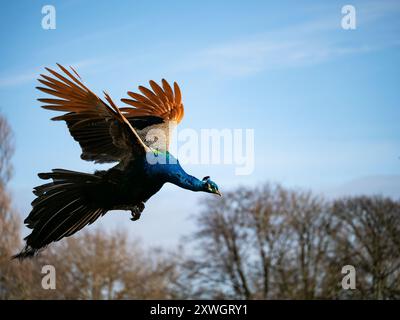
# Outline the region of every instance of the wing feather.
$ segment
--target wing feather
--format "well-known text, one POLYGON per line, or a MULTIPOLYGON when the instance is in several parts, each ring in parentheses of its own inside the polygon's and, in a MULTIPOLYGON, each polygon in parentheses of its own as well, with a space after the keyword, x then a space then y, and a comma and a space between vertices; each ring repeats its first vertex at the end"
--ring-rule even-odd
POLYGON ((156 137, 156 139, 152 136, 152 142, 151 146, 161 150, 169 149, 170 136, 171 128, 175 127, 181 120, 184 115, 184 110, 180 88, 176 82, 174 82, 173 89, 169 83, 164 78, 161 81, 162 86, 161 86, 151 79, 149 82, 151 90, 145 87, 141 86, 138 87, 141 94, 128 91, 129 98, 120 99, 121 101, 132 107, 122 108, 120 109, 128 119, 137 119, 148 116, 159 117, 162 121, 162 123, 153 124, 141 130, 137 131, 143 141, 147 142, 146 137, 151 129, 161 129, 163 133, 162 137, 156 137), (154 145, 154 140, 159 141, 154 145))
POLYGON ((80 143, 82 150, 81 158, 87 160, 98 162, 107 162, 122 161, 145 153, 148 149, 124 115, 114 103, 108 94, 104 92, 106 102, 101 99, 87 87, 83 83, 78 73, 71 67, 72 73, 60 64, 57 64, 64 75, 61 74, 49 68, 45 69, 53 76, 41 75, 42 79, 37 79, 45 87, 37 87, 37 89, 56 98, 43 98, 37 99, 44 104, 43 108, 67 113, 53 118, 51 120, 65 120, 74 139, 80 143))
POLYGON ((172 89, 168 82, 164 79, 162 79, 162 84, 164 91, 169 103, 172 104, 174 103, 174 94, 172 89))

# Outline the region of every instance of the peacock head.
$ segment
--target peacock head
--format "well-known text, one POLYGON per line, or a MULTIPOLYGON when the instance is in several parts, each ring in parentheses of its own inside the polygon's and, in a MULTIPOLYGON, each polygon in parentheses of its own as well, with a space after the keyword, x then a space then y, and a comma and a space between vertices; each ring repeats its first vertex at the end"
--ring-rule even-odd
POLYGON ((203 191, 210 193, 216 194, 220 196, 222 196, 222 195, 218 189, 218 187, 216 183, 212 181, 211 181, 209 176, 207 176, 202 179, 203 185, 203 191))

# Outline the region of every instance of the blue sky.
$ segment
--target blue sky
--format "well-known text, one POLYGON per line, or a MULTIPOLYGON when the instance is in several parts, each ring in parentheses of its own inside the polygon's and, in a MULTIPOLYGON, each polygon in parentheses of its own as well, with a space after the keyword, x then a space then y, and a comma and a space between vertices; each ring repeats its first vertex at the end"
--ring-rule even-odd
MULTIPOLYGON (((222 191, 241 185, 252 185, 266 181, 279 182, 287 186, 306 188, 330 196, 363 193, 377 193, 398 197, 400 186, 400 92, 399 87, 400 79, 400 3, 396 1, 188 1, 70 1, 13 1, 3 5, 0 22, 2 43, 0 54, 0 109, 8 118, 15 133, 16 151, 14 158, 15 174, 10 185, 15 198, 15 204, 23 217, 29 213, 32 187, 41 183, 35 174, 57 167, 91 172, 97 167, 79 159, 80 149, 63 124, 50 121, 51 112, 39 108, 36 78, 46 66, 54 66, 56 62, 76 67, 87 85, 99 94, 106 89, 116 101, 149 80, 165 78, 180 83, 186 111, 181 128, 241 128, 255 129, 255 171, 250 176, 236 176, 232 165, 192 165, 185 168, 195 176, 211 175, 222 191), (356 8, 357 30, 342 30, 341 25, 341 7, 350 3, 356 8), (42 5, 55 5, 57 24, 56 30, 41 29, 42 5)), ((130 223, 127 214, 117 213, 108 215, 96 224, 105 227, 124 226, 131 234, 138 235, 148 244, 174 244, 179 237, 193 227, 190 217, 197 211, 199 199, 209 196, 192 193, 167 185, 162 191, 149 201, 141 221, 130 223)))

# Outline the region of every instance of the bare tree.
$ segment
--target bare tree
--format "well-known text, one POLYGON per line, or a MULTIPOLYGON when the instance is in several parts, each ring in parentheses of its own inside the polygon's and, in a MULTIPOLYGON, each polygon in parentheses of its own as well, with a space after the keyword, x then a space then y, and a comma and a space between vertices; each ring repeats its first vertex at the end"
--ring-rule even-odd
POLYGON ((10 195, 7 190, 7 184, 12 174, 11 158, 14 150, 14 145, 12 131, 5 118, 0 114, 0 299, 25 299, 31 297, 32 293, 31 283, 33 274, 32 272, 33 262, 28 262, 23 265, 11 260, 11 256, 16 252, 21 245, 20 220, 18 213, 12 208, 10 195))
MULTIPOLYGON (((87 231, 77 236, 66 239, 58 244, 50 247, 30 261, 24 261, 12 266, 15 275, 26 271, 28 275, 19 281, 19 286, 12 295, 8 294, 6 298, 27 299, 91 299, 95 300, 106 299, 165 299, 175 297, 175 293, 171 286, 175 272, 175 263, 171 255, 162 250, 152 249, 143 250, 140 244, 129 240, 127 234, 120 232, 106 232, 99 229, 91 232, 87 231), (41 286, 43 274, 41 272, 43 265, 53 265, 56 272, 56 290, 46 290, 41 286)), ((9 283, 6 288, 9 292, 11 287, 9 283)))
POLYGON ((308 193, 287 190, 278 185, 267 185, 257 188, 241 188, 225 195, 222 200, 212 200, 206 203, 205 208, 200 214, 197 220, 199 229, 192 239, 199 253, 184 263, 184 269, 189 270, 198 290, 194 295, 208 297, 257 299, 278 298, 315 298, 323 296, 323 277, 318 276, 326 269, 325 255, 331 248, 330 239, 326 230, 331 227, 330 217, 327 213, 327 205, 323 200, 308 193))
POLYGON ((336 217, 340 224, 339 232, 335 234, 336 242, 336 256, 341 259, 342 265, 348 264, 354 266, 357 272, 357 290, 351 292, 353 296, 358 298, 381 299, 385 298, 394 299, 400 298, 400 203, 387 198, 379 197, 363 197, 347 198, 336 200, 332 207, 332 214, 336 217))
POLYGON ((14 150, 14 145, 12 133, 11 129, 5 117, 0 114, 0 185, 4 188, 11 176, 12 172, 11 158, 13 154, 14 150))
POLYGON ((168 278, 173 272, 173 265, 168 255, 164 258, 163 253, 152 249, 147 251, 143 250, 140 244, 129 240, 127 234, 120 232, 106 232, 99 230, 93 232, 85 232, 78 236, 69 238, 45 252, 42 257, 43 263, 54 265, 57 271, 57 289, 52 298, 77 299, 164 299, 169 297, 168 278))
POLYGON ((6 298, 10 296, 9 288, 11 287, 13 271, 8 262, 13 250, 19 243, 19 222, 15 213, 11 207, 11 200, 6 189, 6 184, 11 176, 12 167, 10 162, 13 151, 13 148, 10 128, 5 118, 0 114, 0 298, 6 298))
POLYGON ((378 197, 366 197, 343 199, 329 203, 309 192, 289 190, 277 185, 267 185, 257 188, 240 188, 224 195, 224 199, 207 201, 196 220, 198 228, 189 247, 194 253, 181 263, 181 283, 189 283, 190 290, 186 291, 187 296, 201 298, 285 299, 388 298, 399 298, 400 289, 400 203, 392 200, 378 197), (353 265, 357 272, 357 289, 348 291, 341 287, 342 267, 348 264, 353 265))
MULTIPOLYGON (((283 204, 282 207, 283 213, 281 223, 285 230, 286 235, 281 257, 276 278, 280 288, 278 296, 287 298, 302 299, 329 298, 332 294, 332 274, 340 274, 335 265, 335 261, 334 244, 330 235, 337 227, 329 212, 329 205, 322 199, 314 195, 310 192, 294 191, 287 191, 282 193, 283 204)), ((283 242, 279 242, 275 245, 281 246, 283 242)))

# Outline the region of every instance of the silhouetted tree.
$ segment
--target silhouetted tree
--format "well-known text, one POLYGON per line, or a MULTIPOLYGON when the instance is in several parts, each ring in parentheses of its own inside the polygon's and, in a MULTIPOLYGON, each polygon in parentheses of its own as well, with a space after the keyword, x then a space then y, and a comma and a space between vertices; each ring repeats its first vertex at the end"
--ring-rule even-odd
POLYGON ((93 232, 84 232, 77 236, 68 238, 44 252, 41 259, 44 263, 54 265, 57 271, 57 289, 52 293, 53 298, 72 299, 161 299, 171 298, 169 286, 169 277, 174 271, 174 265, 168 255, 155 249, 143 250, 141 245, 128 239, 127 233, 119 232, 106 232, 97 230, 93 232))
POLYGON ((5 117, 0 114, 0 185, 4 187, 9 180, 11 176, 12 172, 11 158, 14 152, 14 145, 12 133, 11 129, 5 117))
POLYGON ((365 197, 340 200, 330 203, 308 192, 289 190, 277 185, 267 185, 257 188, 240 188, 224 195, 222 200, 212 199, 205 202, 203 211, 196 218, 198 229, 192 238, 191 248, 194 252, 180 264, 181 270, 181 283, 190 283, 191 290, 187 291, 188 296, 199 298, 280 299, 399 298, 400 246, 400 203, 391 200, 377 197, 365 197), (343 275, 341 271, 343 265, 353 265, 357 273, 357 290, 343 290, 341 283, 343 275))
POLYGON ((335 235, 336 243, 336 255, 343 265, 347 264, 355 266, 357 273, 357 290, 352 291, 353 296, 358 298, 379 299, 400 299, 400 203, 384 197, 364 197, 345 198, 334 201, 332 208, 332 213, 340 223, 340 227, 335 235))
POLYGON ((32 285, 36 283, 40 286, 40 269, 37 261, 29 261, 23 264, 11 260, 11 256, 19 249, 22 243, 20 228, 21 222, 18 213, 12 208, 10 195, 7 189, 7 184, 12 175, 13 167, 12 169, 11 159, 14 149, 13 135, 10 127, 4 117, 0 114, 0 299, 28 299, 34 297, 37 285, 32 285), (38 270, 38 272, 33 271, 38 270))
POLYGON ((206 203, 205 208, 199 215, 197 220, 198 230, 193 238, 198 253, 183 265, 191 274, 191 278, 196 284, 197 291, 193 295, 227 298, 261 299, 274 298, 315 298, 323 295, 323 278, 319 277, 320 272, 324 272, 325 265, 324 254, 331 248, 330 239, 326 231, 331 225, 326 203, 321 199, 309 193, 298 192, 285 189, 278 185, 268 185, 258 188, 240 188, 225 195, 223 199, 211 200, 206 203))

